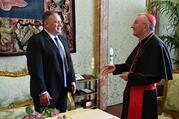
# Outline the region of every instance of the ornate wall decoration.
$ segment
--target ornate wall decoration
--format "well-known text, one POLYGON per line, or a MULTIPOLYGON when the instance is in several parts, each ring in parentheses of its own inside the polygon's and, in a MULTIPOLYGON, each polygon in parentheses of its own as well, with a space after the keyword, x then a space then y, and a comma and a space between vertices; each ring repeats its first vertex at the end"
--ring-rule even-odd
POLYGON ((76 52, 75 31, 75 9, 74 0, 13 0, 9 1, 5 0, 1 0, 0 3, 0 54, 1 56, 8 55, 22 55, 26 53, 26 49, 28 40, 32 35, 37 33, 41 31, 43 29, 42 24, 42 15, 45 11, 50 10, 54 10, 62 14, 64 26, 63 35, 67 38, 71 52, 76 52))
POLYGON ((5 76, 12 77, 16 77, 28 75, 28 70, 27 69, 23 69, 20 71, 13 72, 9 71, 0 71, 0 76, 5 76))

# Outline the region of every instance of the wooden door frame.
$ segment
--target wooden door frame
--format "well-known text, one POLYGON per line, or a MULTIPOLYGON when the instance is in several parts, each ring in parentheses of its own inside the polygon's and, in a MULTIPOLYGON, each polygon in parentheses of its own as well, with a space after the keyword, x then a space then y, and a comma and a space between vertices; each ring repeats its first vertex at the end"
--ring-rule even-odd
POLYGON ((98 99, 99 104, 98 106, 100 109, 105 110, 107 106, 107 77, 102 76, 100 70, 103 66, 107 64, 108 57, 107 56, 108 46, 107 48, 108 34, 108 20, 109 4, 109 0, 94 0, 95 4, 95 14, 94 12, 95 20, 95 40, 94 50, 95 62, 95 71, 94 71, 96 76, 101 80, 99 80, 98 91, 99 96, 98 99))

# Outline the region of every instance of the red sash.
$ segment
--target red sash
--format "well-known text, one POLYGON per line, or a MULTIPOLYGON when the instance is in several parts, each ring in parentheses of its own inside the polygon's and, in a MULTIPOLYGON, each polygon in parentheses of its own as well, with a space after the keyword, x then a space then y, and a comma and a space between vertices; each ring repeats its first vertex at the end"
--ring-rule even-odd
POLYGON ((143 100, 144 90, 152 90, 156 89, 156 83, 152 83, 154 84, 150 84, 146 86, 141 86, 131 87, 130 90, 130 95, 129 104, 128 115, 128 119, 142 119, 142 108, 143 100))

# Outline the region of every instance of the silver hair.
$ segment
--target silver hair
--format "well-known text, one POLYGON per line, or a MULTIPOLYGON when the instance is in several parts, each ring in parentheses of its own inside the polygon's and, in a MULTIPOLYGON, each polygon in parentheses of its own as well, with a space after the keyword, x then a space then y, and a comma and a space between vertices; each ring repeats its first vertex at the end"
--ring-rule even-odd
POLYGON ((140 13, 142 14, 138 14, 138 16, 142 16, 143 14, 144 18, 144 23, 147 23, 149 25, 149 29, 151 32, 155 32, 155 28, 151 22, 150 22, 148 18, 145 14, 146 13, 140 13))

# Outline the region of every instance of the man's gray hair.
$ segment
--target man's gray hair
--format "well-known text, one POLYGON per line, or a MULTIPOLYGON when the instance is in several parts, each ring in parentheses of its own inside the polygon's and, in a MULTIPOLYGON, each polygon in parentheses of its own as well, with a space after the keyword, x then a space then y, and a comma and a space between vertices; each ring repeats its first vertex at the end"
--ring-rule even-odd
POLYGON ((148 24, 149 25, 149 29, 151 32, 155 32, 155 28, 151 22, 150 22, 148 18, 145 14, 146 13, 140 13, 142 14, 138 14, 138 16, 144 16, 144 22, 148 24))

